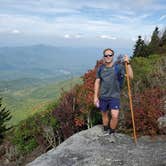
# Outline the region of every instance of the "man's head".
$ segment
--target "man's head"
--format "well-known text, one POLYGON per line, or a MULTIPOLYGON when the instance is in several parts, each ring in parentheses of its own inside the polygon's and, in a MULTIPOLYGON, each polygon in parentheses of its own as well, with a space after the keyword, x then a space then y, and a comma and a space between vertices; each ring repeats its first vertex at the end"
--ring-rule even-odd
POLYGON ((105 63, 111 63, 113 61, 114 51, 112 49, 108 48, 106 49, 104 49, 103 54, 103 58, 105 63))

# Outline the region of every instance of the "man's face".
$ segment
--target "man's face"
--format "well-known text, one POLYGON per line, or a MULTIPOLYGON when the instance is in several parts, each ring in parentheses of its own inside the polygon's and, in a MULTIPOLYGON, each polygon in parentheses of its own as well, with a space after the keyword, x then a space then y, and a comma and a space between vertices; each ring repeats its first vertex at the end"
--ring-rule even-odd
POLYGON ((104 54, 104 61, 107 63, 111 63, 113 60, 113 52, 111 50, 107 50, 104 54))

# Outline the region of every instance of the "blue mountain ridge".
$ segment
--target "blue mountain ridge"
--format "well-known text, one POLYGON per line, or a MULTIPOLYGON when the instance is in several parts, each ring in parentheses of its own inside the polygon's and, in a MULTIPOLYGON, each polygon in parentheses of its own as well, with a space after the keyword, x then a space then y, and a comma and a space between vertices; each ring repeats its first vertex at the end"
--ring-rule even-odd
MULTIPOLYGON (((103 48, 93 48, 89 47, 86 48, 82 47, 78 48, 72 47, 59 47, 48 45, 39 44, 39 45, 26 46, 12 47, 0 47, 0 80, 7 81, 19 79, 24 78, 47 79, 61 79, 67 77, 81 76, 88 70, 93 68, 98 60, 102 58, 102 54, 103 48)), ((129 53, 129 50, 124 51, 129 53)), ((118 49, 121 50, 125 49, 118 49)))

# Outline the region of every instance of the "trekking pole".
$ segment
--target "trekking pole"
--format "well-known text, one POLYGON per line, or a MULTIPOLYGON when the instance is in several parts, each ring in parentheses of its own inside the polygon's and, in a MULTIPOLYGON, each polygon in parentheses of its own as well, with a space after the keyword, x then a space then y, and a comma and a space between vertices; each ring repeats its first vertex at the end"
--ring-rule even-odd
POLYGON ((132 101, 131 92, 130 83, 128 71, 127 62, 125 61, 126 76, 127 78, 128 94, 130 103, 130 107, 132 120, 133 130, 134 134, 134 138, 135 144, 137 143, 137 139, 135 125, 134 117, 133 108, 132 101))

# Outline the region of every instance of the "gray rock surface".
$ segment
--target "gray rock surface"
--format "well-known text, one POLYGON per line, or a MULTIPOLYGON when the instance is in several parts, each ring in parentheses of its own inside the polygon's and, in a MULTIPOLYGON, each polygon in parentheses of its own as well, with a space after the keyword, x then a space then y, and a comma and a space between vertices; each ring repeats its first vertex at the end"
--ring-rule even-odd
POLYGON ((126 135, 118 133, 115 134, 116 139, 116 143, 109 143, 109 136, 102 136, 102 129, 99 125, 90 129, 82 131, 72 136, 65 141, 57 147, 40 156, 32 162, 26 166, 166 166, 166 141, 165 137, 158 137, 154 140, 150 139, 150 137, 146 136, 142 137, 138 140, 137 144, 134 143, 132 138, 126 135))
POLYGON ((164 116, 159 118, 158 121, 158 125, 159 129, 161 129, 166 135, 166 113, 164 116))

